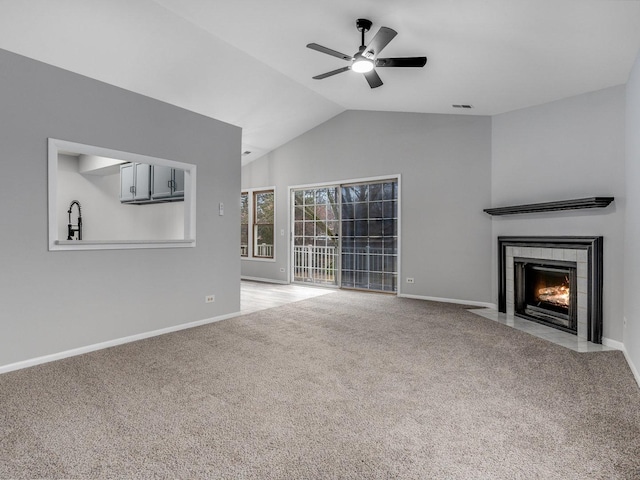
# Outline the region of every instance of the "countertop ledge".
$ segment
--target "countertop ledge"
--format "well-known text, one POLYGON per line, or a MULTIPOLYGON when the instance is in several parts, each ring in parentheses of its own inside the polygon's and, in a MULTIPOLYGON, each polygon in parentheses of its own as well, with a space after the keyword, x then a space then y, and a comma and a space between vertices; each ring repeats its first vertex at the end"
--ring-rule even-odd
POLYGON ((135 245, 152 244, 156 245, 181 243, 184 244, 194 243, 196 241, 192 239, 177 239, 175 240, 59 240, 55 241, 56 245, 113 245, 123 244, 124 245, 135 245))

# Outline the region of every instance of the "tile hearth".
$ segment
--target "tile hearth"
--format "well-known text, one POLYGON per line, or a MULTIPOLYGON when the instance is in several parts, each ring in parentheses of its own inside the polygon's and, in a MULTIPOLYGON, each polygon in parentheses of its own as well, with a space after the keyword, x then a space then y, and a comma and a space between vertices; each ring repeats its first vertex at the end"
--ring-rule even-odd
POLYGON ((595 352, 615 350, 616 349, 602 344, 596 344, 574 335, 525 319, 517 317, 511 314, 502 313, 490 308, 484 308, 482 309, 469 309, 468 311, 483 317, 503 324, 566 348, 582 353, 589 352, 595 352))

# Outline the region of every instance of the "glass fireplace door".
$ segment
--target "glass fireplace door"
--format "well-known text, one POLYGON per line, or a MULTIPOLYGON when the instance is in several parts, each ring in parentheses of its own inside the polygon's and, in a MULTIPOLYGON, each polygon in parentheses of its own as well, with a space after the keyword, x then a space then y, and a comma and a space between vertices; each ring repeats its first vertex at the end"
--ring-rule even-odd
POLYGON ((514 262, 514 309, 516 315, 525 318, 573 333, 577 333, 577 287, 576 262, 523 258, 515 257, 514 262))

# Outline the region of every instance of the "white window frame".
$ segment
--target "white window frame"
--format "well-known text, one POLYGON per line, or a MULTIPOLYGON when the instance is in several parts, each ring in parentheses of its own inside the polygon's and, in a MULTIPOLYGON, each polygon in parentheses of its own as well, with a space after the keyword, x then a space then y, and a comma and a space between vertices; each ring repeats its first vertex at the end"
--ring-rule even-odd
POLYGON ((266 186, 268 187, 244 188, 241 190, 241 194, 248 193, 248 252, 247 256, 240 255, 241 261, 273 262, 276 262, 277 230, 276 226, 277 216, 277 210, 276 206, 277 198, 276 186, 266 186), (274 207, 273 226, 274 230, 273 241, 273 258, 263 257, 258 257, 254 256, 253 245, 254 232, 255 204, 254 193, 268 192, 273 191, 274 201, 274 207))

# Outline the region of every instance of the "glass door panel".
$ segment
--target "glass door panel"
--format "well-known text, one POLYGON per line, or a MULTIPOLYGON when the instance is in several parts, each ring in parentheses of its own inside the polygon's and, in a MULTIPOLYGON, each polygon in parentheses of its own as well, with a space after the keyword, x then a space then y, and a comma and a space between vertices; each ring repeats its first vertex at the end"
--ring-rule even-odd
POLYGON ((339 285, 339 232, 340 224, 338 187, 324 187, 293 190, 293 197, 294 221, 293 228, 293 282, 300 282, 329 285, 339 285))
POLYGON ((390 292, 397 292, 397 235, 397 208, 398 194, 397 181, 388 181, 353 185, 342 185, 341 190, 342 234, 342 262, 341 275, 342 287, 390 292))

